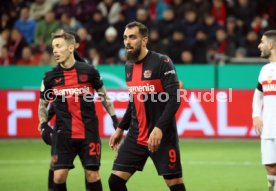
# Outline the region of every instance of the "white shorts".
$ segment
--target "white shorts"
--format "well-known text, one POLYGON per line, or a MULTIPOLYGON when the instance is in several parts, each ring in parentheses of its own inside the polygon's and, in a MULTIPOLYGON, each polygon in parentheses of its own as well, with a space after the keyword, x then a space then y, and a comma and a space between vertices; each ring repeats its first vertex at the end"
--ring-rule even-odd
POLYGON ((262 163, 263 165, 268 164, 276 164, 276 139, 261 139, 261 147, 262 159, 262 163))

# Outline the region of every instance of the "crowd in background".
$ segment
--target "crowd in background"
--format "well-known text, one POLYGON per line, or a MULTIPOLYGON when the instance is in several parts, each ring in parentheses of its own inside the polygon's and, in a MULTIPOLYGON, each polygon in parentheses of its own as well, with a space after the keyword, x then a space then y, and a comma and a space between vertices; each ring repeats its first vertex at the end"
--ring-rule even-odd
POLYGON ((51 50, 51 33, 61 28, 67 31, 76 32, 80 38, 79 54, 87 59, 93 65, 106 64, 122 64, 126 61, 123 43, 123 31, 127 23, 134 20, 144 23, 149 29, 149 49, 169 55, 175 64, 190 64, 194 63, 209 64, 219 64, 249 58, 259 57, 258 45, 262 34, 265 30, 276 28, 276 0, 271 0, 116 0, 16 0, 0 0, 0 65, 55 65, 51 50))

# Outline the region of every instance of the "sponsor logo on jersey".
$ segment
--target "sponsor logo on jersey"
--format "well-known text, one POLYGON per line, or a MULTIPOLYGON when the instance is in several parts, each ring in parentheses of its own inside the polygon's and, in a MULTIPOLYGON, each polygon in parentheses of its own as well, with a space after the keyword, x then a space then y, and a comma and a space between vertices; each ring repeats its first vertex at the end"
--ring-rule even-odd
POLYGON ((139 92, 153 92, 155 91, 155 87, 154 85, 150 85, 148 82, 146 85, 140 86, 129 86, 128 89, 130 93, 139 92))
POLYGON ((276 91, 276 84, 273 83, 272 85, 271 82, 267 81, 270 83, 268 84, 263 84, 263 91, 265 92, 276 91))
POLYGON ((58 89, 53 89, 54 94, 57 95, 76 95, 89 94, 90 92, 90 88, 86 86, 85 86, 81 88, 74 88, 58 89))
POLYGON ((173 74, 177 73, 174 71, 176 70, 171 70, 166 72, 165 71, 164 75, 173 74))
POLYGON ((150 78, 152 74, 152 71, 150 70, 145 70, 144 73, 144 78, 150 78))

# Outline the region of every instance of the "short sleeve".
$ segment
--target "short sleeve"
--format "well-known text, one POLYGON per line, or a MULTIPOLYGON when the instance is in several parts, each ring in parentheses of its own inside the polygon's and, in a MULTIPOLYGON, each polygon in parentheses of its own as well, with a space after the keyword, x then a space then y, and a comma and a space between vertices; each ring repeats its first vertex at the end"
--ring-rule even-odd
POLYGON ((40 99, 43 99, 49 101, 53 98, 53 92, 50 85, 49 81, 46 76, 47 75, 45 75, 41 83, 40 90, 40 99))
POLYGON ((90 80, 93 87, 93 88, 97 90, 103 87, 103 82, 101 77, 98 71, 99 70, 97 70, 94 68, 92 68, 90 74, 90 80))

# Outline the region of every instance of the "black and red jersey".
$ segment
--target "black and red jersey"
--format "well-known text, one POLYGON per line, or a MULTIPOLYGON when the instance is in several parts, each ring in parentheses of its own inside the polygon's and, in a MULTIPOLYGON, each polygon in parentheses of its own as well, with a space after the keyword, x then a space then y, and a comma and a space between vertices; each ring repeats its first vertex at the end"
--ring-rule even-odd
POLYGON ((96 115, 95 108, 93 100, 94 90, 100 89, 103 85, 101 78, 98 71, 92 66, 85 63, 79 62, 76 61, 73 67, 68 69, 63 68, 59 65, 50 71, 45 74, 41 87, 40 98, 48 100, 53 100, 54 111, 56 114, 56 128, 61 131, 61 133, 67 136, 72 138, 81 139, 89 137, 99 137, 98 126, 98 120, 96 115))
POLYGON ((121 129, 129 129, 128 136, 136 139, 137 143, 143 145, 147 145, 148 138, 150 133, 154 127, 159 127, 163 132, 163 141, 176 140, 177 138, 177 134, 175 114, 180 104, 177 98, 179 84, 175 68, 171 60, 167 56, 150 51, 149 52, 144 59, 135 63, 126 63, 125 70, 126 80, 130 96, 130 101, 126 112, 119 126, 121 129))

